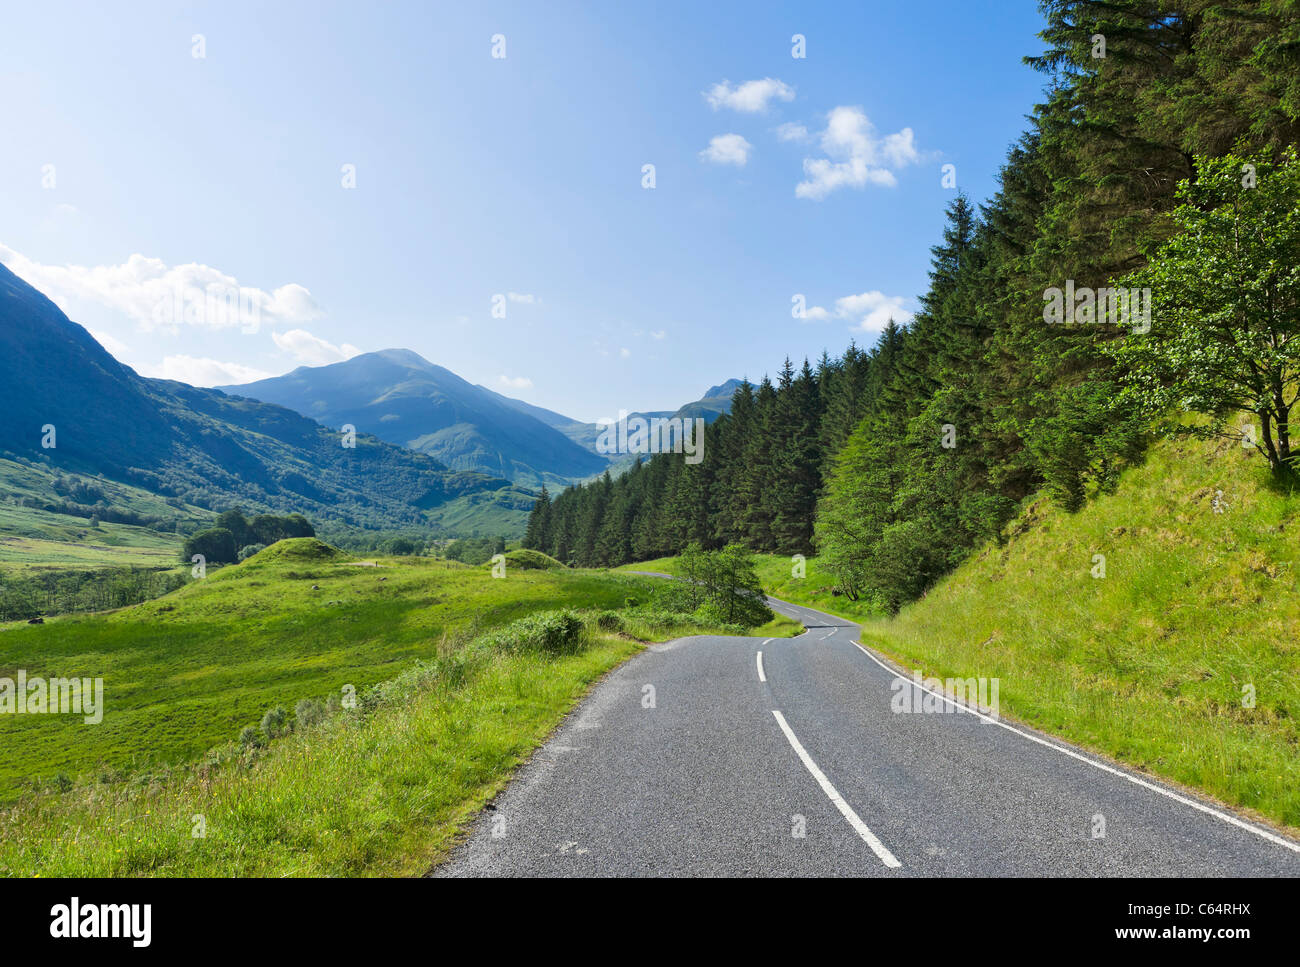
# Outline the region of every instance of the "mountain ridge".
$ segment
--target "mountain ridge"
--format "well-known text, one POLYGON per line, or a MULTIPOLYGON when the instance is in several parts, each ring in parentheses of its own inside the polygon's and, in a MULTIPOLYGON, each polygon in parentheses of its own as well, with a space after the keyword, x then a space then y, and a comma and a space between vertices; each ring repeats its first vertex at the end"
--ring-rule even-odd
MULTIPOLYGON (((428 454, 453 469, 488 473, 531 488, 559 488, 609 472, 619 473, 633 462, 624 454, 602 454, 596 449, 601 425, 577 420, 472 383, 409 349, 392 348, 359 355, 344 361, 317 367, 301 366, 284 375, 243 384, 217 387, 226 394, 281 405, 333 427, 349 424, 386 441, 428 454)), ((732 379, 710 389, 703 398, 675 410, 640 414, 646 416, 702 416, 710 422, 730 407, 730 394, 741 381, 732 379)))
POLYGON ((296 511, 358 527, 429 525, 427 512, 467 495, 511 490, 507 480, 447 468, 432 458, 358 434, 355 447, 344 447, 342 437, 293 410, 172 381, 145 378, 112 357, 84 328, 71 320, 45 295, 0 264, 0 404, 7 416, 0 424, 0 451, 19 459, 40 461, 63 469, 102 476, 203 507, 254 506, 271 510, 296 511))

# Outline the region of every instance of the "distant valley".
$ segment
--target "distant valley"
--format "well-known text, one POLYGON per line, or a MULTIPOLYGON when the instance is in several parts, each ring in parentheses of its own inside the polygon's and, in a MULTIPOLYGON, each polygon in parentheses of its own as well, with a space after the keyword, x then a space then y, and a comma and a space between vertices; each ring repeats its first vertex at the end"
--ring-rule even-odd
MULTIPOLYGON (((346 530, 415 530, 450 536, 521 536, 534 498, 543 485, 554 491, 609 471, 616 475, 632 465, 636 455, 597 453, 599 427, 477 386, 408 350, 386 350, 241 386, 207 389, 141 376, 118 361, 34 287, 0 265, 0 403, 7 417, 0 425, 0 477, 8 509, 0 515, 0 536, 22 560, 16 541, 59 542, 107 537, 100 524, 171 534, 228 507, 306 514, 331 534, 346 530), (345 446, 341 426, 356 427, 355 447, 345 446)), ((737 381, 731 379, 677 410, 640 414, 647 417, 703 417, 708 423, 727 410, 737 381)), ((148 533, 113 530, 113 540, 153 545, 148 533)))
MULTIPOLYGON (((301 367, 288 374, 247 384, 219 387, 225 393, 286 407, 334 429, 348 425, 388 442, 427 454, 453 470, 488 474, 534 490, 546 485, 553 490, 596 476, 608 470, 617 474, 635 462, 635 455, 598 453, 597 444, 600 427, 498 393, 470 382, 406 349, 391 349, 357 356, 347 361, 319 367, 301 367)), ((738 379, 709 388, 702 398, 674 410, 631 415, 665 418, 704 418, 707 423, 728 410, 738 379)))

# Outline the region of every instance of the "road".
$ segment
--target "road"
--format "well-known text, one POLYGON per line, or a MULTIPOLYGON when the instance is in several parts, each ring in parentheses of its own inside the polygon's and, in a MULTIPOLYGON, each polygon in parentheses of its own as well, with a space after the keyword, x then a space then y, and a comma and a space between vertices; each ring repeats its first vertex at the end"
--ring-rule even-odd
POLYGON ((860 646, 856 624, 771 598, 771 607, 804 623, 807 631, 792 640, 697 636, 650 647, 602 680, 479 818, 466 840, 434 876, 1300 876, 1300 845, 1197 797, 1120 768, 1052 737, 928 698, 945 712, 891 712, 891 701, 901 689, 921 709, 925 695, 860 646))

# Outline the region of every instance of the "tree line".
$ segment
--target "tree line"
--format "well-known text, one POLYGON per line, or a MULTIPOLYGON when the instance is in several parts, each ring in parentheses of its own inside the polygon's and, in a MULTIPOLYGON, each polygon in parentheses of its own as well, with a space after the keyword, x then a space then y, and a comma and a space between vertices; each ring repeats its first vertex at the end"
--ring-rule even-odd
POLYGON ((1174 3, 1131 0, 1050 0, 1044 4, 1046 52, 1026 60, 1049 78, 1048 92, 1001 169, 996 194, 978 208, 960 193, 948 206, 942 240, 933 247, 928 288, 913 319, 887 325, 873 346, 794 366, 737 389, 730 412, 706 428, 702 463, 668 453, 536 502, 523 544, 578 566, 606 566, 738 542, 758 551, 820 555, 845 593, 897 610, 1005 527, 1028 496, 1042 492, 1072 511, 1112 484, 1158 432, 1224 433, 1256 448, 1282 483, 1296 479, 1288 417, 1296 401, 1300 321, 1300 177, 1292 147, 1300 138, 1300 21, 1294 5, 1280 0, 1225 7, 1207 0, 1174 3), (1067 321, 1054 325, 1044 304, 1053 288, 1090 295, 1120 284, 1151 290, 1149 327, 1118 323, 1090 301, 1071 305, 1067 321), (1207 418, 1190 425, 1178 415, 1189 409, 1207 418), (1231 425, 1240 410, 1254 422, 1231 425))
POLYGON ((299 513, 283 516, 260 514, 247 518, 241 508, 233 508, 218 515, 212 525, 189 536, 184 542, 181 553, 181 561, 190 562, 195 555, 202 555, 206 564, 221 564, 236 563, 282 539, 317 536, 313 525, 299 513))

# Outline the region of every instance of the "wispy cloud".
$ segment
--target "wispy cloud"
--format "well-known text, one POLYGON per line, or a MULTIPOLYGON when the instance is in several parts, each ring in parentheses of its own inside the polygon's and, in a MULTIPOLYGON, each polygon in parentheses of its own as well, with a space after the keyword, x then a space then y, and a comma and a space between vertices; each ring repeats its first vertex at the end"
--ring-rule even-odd
POLYGON ((810 135, 807 128, 804 124, 796 122, 788 122, 779 126, 776 130, 777 138, 784 142, 806 142, 810 140, 810 135))
POLYGON ((510 377, 502 373, 498 378, 499 384, 509 389, 519 391, 533 388, 533 382, 530 378, 524 377, 510 377))
POLYGON ((141 374, 149 377, 173 380, 201 387, 243 384, 271 377, 272 373, 234 363, 182 355, 166 356, 160 365, 141 368, 141 374))
POLYGON ((826 129, 820 135, 820 144, 826 158, 805 158, 803 165, 805 180, 797 184, 795 192, 797 197, 821 200, 832 192, 845 187, 861 189, 869 184, 893 188, 898 182, 893 171, 921 161, 921 156, 915 147, 913 131, 908 127, 879 139, 871 122, 860 107, 840 106, 829 112, 826 129))
POLYGON ((702 159, 715 164, 728 164, 738 166, 744 166, 747 162, 752 145, 740 134, 729 133, 713 137, 707 148, 699 153, 702 159))
POLYGON ((794 99, 794 89, 778 79, 769 77, 759 80, 751 80, 734 87, 726 79, 718 83, 704 93, 706 100, 715 110, 726 108, 745 113, 757 113, 765 111, 773 99, 789 102, 794 99))
POLYGON ((91 336, 106 350, 119 361, 131 353, 131 348, 110 334, 99 330, 89 329, 91 336))

